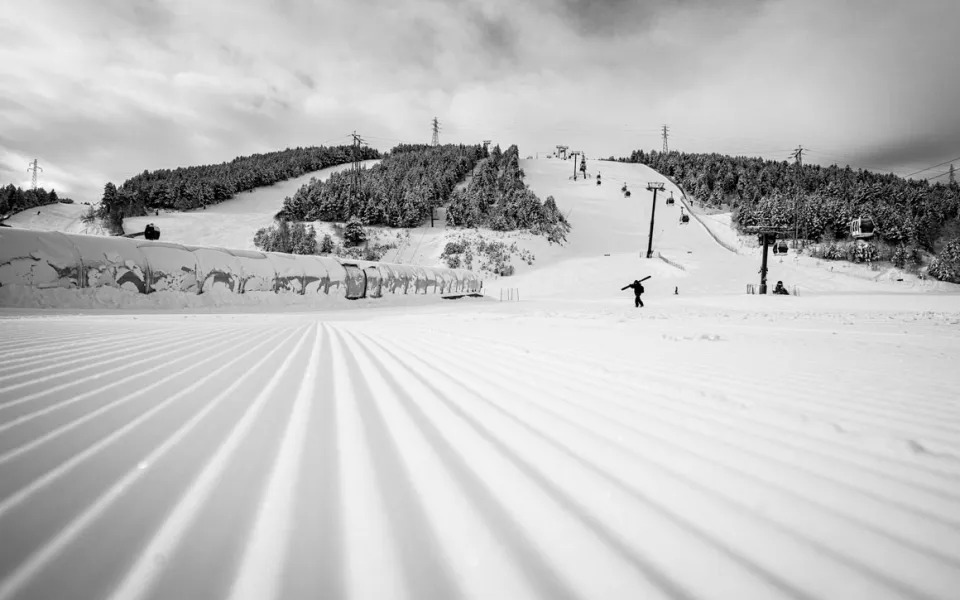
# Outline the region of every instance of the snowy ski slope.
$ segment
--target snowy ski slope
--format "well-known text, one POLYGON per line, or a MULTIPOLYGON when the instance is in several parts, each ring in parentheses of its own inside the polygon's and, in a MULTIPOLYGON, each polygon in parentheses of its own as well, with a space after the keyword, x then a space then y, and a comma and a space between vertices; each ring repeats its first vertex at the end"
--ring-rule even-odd
POLYGON ((927 291, 835 273, 811 265, 771 262, 771 277, 809 292, 798 297, 746 296, 744 284, 757 282, 758 259, 722 249, 698 224, 678 226, 679 209, 658 205, 654 248, 686 269, 644 258, 650 201, 644 183, 659 177, 642 166, 599 163, 604 185, 569 181, 570 162, 535 160, 521 164, 538 196, 553 195, 575 226, 566 248, 537 247, 537 262, 515 277, 486 283, 489 294, 502 285, 521 289, 521 302, 460 301, 358 310, 200 314, 168 311, 3 310, 0 323, 0 599, 273 598, 403 598, 954 599, 960 586, 960 411, 955 360, 960 350, 960 298, 949 285, 927 291), (648 273, 646 308, 635 310, 625 283, 648 273), (625 179, 634 194, 628 201, 618 191, 625 179))
POLYGON ((107 235, 98 221, 83 223, 82 216, 90 209, 89 205, 73 203, 73 204, 56 203, 22 211, 11 216, 3 223, 12 227, 24 229, 46 231, 59 231, 65 233, 70 233, 88 235, 107 235))
MULTIPOLYGON (((219 247, 242 250, 256 250, 253 241, 256 231, 273 224, 275 215, 283 206, 284 197, 291 196, 314 177, 324 182, 331 174, 352 167, 349 163, 323 169, 271 185, 240 193, 230 200, 206 208, 187 211, 163 211, 143 217, 131 217, 123 220, 126 233, 142 232, 148 223, 154 223, 161 231, 161 240, 191 245, 219 247)), ((90 207, 80 204, 55 204, 21 211, 5 222, 11 226, 25 229, 94 235, 106 235, 99 223, 84 224, 80 217, 90 207)), ((367 168, 379 163, 379 158, 360 163, 367 168)))

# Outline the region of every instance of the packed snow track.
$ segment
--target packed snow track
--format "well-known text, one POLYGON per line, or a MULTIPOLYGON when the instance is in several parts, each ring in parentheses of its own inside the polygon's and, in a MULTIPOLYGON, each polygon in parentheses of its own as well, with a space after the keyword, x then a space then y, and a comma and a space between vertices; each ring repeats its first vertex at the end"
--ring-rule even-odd
POLYGON ((763 316, 773 325, 745 324, 738 313, 666 312, 537 310, 496 303, 483 308, 379 316, 298 314, 232 315, 158 314, 7 316, 0 323, 0 599, 272 599, 314 598, 503 599, 673 598, 678 599, 955 599, 960 588, 960 405, 956 397, 957 315, 886 314, 867 325, 840 314, 806 318, 763 316))

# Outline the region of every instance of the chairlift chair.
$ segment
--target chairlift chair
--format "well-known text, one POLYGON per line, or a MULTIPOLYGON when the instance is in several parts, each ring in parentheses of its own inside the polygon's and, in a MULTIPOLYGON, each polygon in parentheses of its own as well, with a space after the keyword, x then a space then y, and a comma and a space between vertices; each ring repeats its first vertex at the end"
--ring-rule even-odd
POLYGON ((851 221, 851 236, 857 239, 869 238, 873 236, 875 232, 875 225, 873 220, 869 217, 862 216, 851 221))

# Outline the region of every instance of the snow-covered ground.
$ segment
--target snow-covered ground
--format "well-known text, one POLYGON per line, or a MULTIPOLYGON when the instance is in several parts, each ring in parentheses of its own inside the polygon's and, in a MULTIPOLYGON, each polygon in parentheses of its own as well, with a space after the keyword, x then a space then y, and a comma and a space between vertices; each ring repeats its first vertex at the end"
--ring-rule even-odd
POLYGON ((477 299, 417 301, 398 296, 366 301, 373 310, 304 306, 230 308, 230 312, 5 309, 0 325, 0 598, 477 598, 954 599, 960 586, 960 399, 955 361, 960 349, 960 297, 956 286, 877 281, 780 258, 771 261, 770 279, 800 288, 799 297, 745 295, 746 283, 758 283, 759 258, 722 249, 696 222, 680 226, 678 208, 658 205, 653 249, 684 268, 645 258, 651 196, 642 188, 661 177, 642 166, 592 162, 605 184, 569 181, 570 162, 544 159, 521 161, 533 191, 554 197, 575 226, 564 249, 527 239, 538 260, 515 277, 486 282, 486 291, 497 298, 499 286, 520 289, 519 303, 477 299), (636 309, 624 284, 647 274, 645 308, 636 309), (633 194, 628 200, 618 190, 625 179, 633 194))
MULTIPOLYGON (((282 208, 285 197, 294 195, 297 190, 313 178, 324 181, 333 173, 351 168, 350 163, 327 168, 269 186, 238 194, 232 199, 204 209, 197 209, 186 212, 162 212, 158 215, 124 219, 124 228, 127 233, 143 231, 148 223, 154 223, 161 232, 161 240, 183 244, 245 250, 256 250, 254 239, 257 230, 273 225, 275 216, 282 208)), ((380 160, 368 160, 361 163, 368 168, 380 160)))
POLYGON ((81 218, 91 209, 89 205, 75 203, 71 204, 56 203, 39 207, 31 208, 13 215, 8 219, 4 221, 5 225, 23 229, 45 231, 58 231, 66 233, 89 235, 107 235, 98 219, 86 224, 81 218))

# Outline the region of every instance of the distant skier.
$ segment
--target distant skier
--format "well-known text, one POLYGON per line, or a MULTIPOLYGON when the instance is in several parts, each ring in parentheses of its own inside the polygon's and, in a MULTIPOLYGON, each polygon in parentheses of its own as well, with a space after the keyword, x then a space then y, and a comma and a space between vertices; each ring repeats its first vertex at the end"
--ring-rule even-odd
POLYGON ((640 280, 635 280, 634 282, 623 287, 620 291, 624 291, 629 288, 633 288, 635 295, 635 307, 643 307, 644 305, 642 301, 641 296, 644 291, 644 288, 640 280))
POLYGON ((789 295, 789 292, 785 288, 782 281, 778 281, 772 294, 779 295, 789 295))

